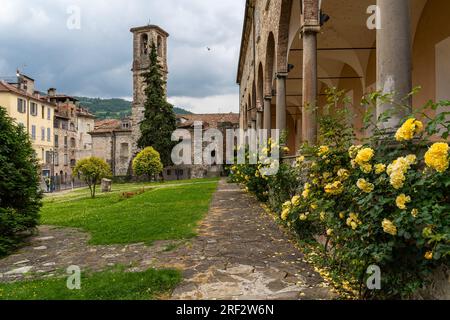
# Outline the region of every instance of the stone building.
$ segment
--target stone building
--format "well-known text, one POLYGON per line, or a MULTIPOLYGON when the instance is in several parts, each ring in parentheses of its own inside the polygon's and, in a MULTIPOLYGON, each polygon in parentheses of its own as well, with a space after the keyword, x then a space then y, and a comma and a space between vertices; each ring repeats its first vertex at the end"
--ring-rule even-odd
POLYGON ((31 141, 41 167, 41 175, 44 177, 52 175, 52 155, 54 143, 53 124, 53 119, 56 107, 54 103, 47 101, 35 87, 35 80, 17 71, 17 78, 10 81, 0 81, 0 107, 5 108, 9 116, 14 119, 16 123, 23 125, 25 129, 30 135, 31 141))
MULTIPOLYGON (((177 125, 178 129, 185 129, 189 131, 191 139, 192 153, 192 165, 179 165, 165 168, 163 173, 165 180, 177 180, 201 178, 216 177, 223 175, 223 165, 219 163, 214 163, 211 165, 198 165, 194 164, 195 151, 194 146, 194 130, 196 126, 201 126, 203 133, 210 129, 215 129, 219 130, 224 138, 223 145, 223 150, 226 150, 226 129, 239 129, 239 114, 231 113, 225 114, 203 114, 177 115, 177 125)), ((215 154, 210 154, 213 159, 216 157, 215 154)), ((203 147, 206 145, 203 142, 203 147)), ((201 151, 204 152, 204 147, 201 151)))
POLYGON ((56 89, 49 89, 45 98, 56 106, 54 121, 54 156, 53 171, 58 183, 63 184, 72 182, 72 172, 78 161, 92 156, 92 140, 89 134, 94 128, 95 116, 85 109, 80 106, 76 98, 62 94, 57 94, 56 89))
POLYGON ((131 122, 133 139, 132 154, 135 155, 139 152, 137 142, 141 135, 140 130, 140 124, 144 118, 145 91, 146 85, 142 76, 148 69, 150 65, 150 51, 153 42, 156 45, 160 64, 162 68, 164 81, 167 81, 168 72, 167 55, 167 39, 169 34, 160 27, 153 25, 148 25, 146 26, 133 28, 130 30, 133 34, 133 64, 132 68, 133 76, 133 93, 132 116, 131 122))
MULTIPOLYGON (((429 100, 450 100, 450 25, 447 21, 447 14, 450 10, 450 1, 434 0, 324 0, 247 0, 237 79, 240 89, 240 128, 259 128, 288 130, 288 145, 292 153, 296 152, 301 142, 315 143, 317 138, 317 114, 326 103, 326 90, 332 87, 344 90, 353 102, 354 126, 362 130, 362 116, 364 112, 358 103, 364 94, 378 90, 387 93, 395 92, 395 101, 398 102, 416 86, 422 86, 422 90, 406 102, 418 109, 429 100)), ((392 128, 396 128, 402 115, 400 111, 387 125, 392 128)), ((377 114, 394 106, 379 104, 377 114)), ((363 131, 362 135, 370 134, 363 131)))
POLYGON ((92 138, 93 152, 93 156, 104 159, 110 166, 113 174, 113 176, 120 177, 130 176, 130 165, 132 158, 132 151, 133 139, 131 121, 130 119, 117 120, 115 119, 109 119, 105 120, 96 121, 94 130, 90 134, 92 138))

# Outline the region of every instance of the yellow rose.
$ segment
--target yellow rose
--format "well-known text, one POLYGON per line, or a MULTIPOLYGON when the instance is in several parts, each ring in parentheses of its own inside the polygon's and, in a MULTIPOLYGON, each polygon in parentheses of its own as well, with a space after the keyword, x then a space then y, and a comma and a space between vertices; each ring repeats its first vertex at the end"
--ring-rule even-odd
POLYGON ((370 161, 371 161, 374 156, 375 153, 373 149, 369 148, 362 148, 358 153, 355 159, 356 163, 360 165, 360 166, 370 161))
POLYGON ((398 130, 395 136, 396 140, 399 141, 408 141, 413 139, 415 135, 420 134, 423 130, 423 126, 422 122, 415 119, 416 118, 411 118, 406 121, 398 130))
POLYGON ((345 219, 345 214, 346 213, 343 212, 339 213, 340 220, 341 219, 345 219))
POLYGON ((398 235, 397 234, 397 228, 392 221, 388 220, 389 219, 384 219, 382 223, 382 225, 384 232, 394 236, 398 235))
POLYGON ((325 212, 321 212, 320 215, 320 220, 323 221, 326 219, 326 213, 325 212))
POLYGON ((370 193, 373 192, 374 188, 375 188, 373 184, 371 183, 370 183, 364 179, 359 179, 357 182, 357 187, 361 190, 366 193, 370 193))
POLYGON ((333 229, 328 229, 326 233, 327 233, 328 236, 332 236, 332 235, 334 231, 333 229))
POLYGON ((324 188, 324 191, 328 194, 334 195, 338 195, 342 193, 343 191, 343 184, 339 181, 335 181, 335 182, 327 184, 324 188))
POLYGON ((320 148, 319 146, 318 156, 322 156, 327 155, 330 151, 329 147, 327 146, 321 146, 320 148))
POLYGON ((411 213, 411 215, 415 218, 417 218, 419 214, 419 210, 417 209, 413 209, 411 213))
POLYGON ((372 165, 368 163, 365 163, 360 166, 361 171, 367 174, 371 173, 373 169, 373 166, 372 165))
POLYGON ((446 143, 435 143, 428 151, 425 155, 425 162, 427 166, 441 173, 445 172, 449 167, 449 145, 446 143))
POLYGON ((348 179, 350 175, 349 171, 345 169, 340 169, 337 174, 338 176, 341 180, 342 181, 344 181, 348 179))
POLYGON ((375 173, 377 174, 381 174, 385 172, 386 170, 386 165, 382 164, 376 164, 375 167, 375 173))
POLYGON ((406 204, 410 202, 411 202, 411 197, 404 195, 406 194, 402 194, 398 196, 396 200, 396 204, 399 209, 405 210, 406 208, 406 204))
POLYGON ((297 206, 300 204, 300 200, 301 200, 300 196, 296 196, 298 195, 294 196, 291 200, 292 205, 297 206))
POLYGON ((286 221, 289 215, 290 211, 290 209, 289 208, 285 208, 282 212, 281 215, 281 219, 284 221, 286 221))
POLYGON ((425 259, 430 260, 432 260, 434 255, 433 256, 433 252, 429 251, 430 252, 426 252, 425 257, 425 259))
POLYGON ((316 210, 318 208, 317 204, 312 204, 311 207, 311 209, 316 210))
POLYGON ((300 220, 302 221, 306 221, 307 219, 307 215, 305 214, 301 214, 299 217, 300 220))
POLYGON ((362 147, 363 146, 359 145, 357 146, 351 146, 348 151, 350 158, 353 159, 356 157, 359 151, 362 147))

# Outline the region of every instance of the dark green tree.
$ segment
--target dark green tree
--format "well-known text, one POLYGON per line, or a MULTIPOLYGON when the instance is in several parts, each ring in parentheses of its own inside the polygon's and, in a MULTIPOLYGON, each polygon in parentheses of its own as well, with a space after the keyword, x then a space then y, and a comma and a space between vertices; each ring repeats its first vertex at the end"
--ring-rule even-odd
POLYGON ((35 152, 30 141, 29 136, 22 126, 17 126, 7 114, 5 109, 0 106, 0 256, 7 254, 21 239, 25 232, 31 231, 37 226, 38 222, 42 196, 40 189, 40 180, 38 172, 39 168, 35 152))
POLYGON ((171 152, 174 144, 171 140, 171 135, 176 129, 176 117, 173 106, 166 101, 165 88, 166 83, 162 76, 162 68, 158 61, 157 47, 152 43, 150 55, 150 66, 148 71, 143 74, 145 84, 146 84, 145 94, 146 96, 144 118, 140 125, 141 132, 141 136, 138 142, 138 146, 143 149, 150 146, 160 153, 162 162, 165 167, 172 163, 171 158, 171 152))

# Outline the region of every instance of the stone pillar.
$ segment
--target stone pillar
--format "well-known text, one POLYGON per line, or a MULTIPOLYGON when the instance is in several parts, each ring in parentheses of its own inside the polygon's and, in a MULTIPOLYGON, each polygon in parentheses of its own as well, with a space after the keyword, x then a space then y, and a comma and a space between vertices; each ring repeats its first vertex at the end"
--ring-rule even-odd
POLYGON ((410 7, 410 0, 376 0, 380 11, 381 25, 381 29, 377 30, 377 90, 386 93, 394 93, 394 103, 380 104, 377 107, 377 118, 383 113, 387 111, 392 112, 390 120, 381 126, 388 129, 394 129, 399 126, 401 119, 410 112, 411 104, 411 98, 403 99, 412 91, 412 51, 410 7), (409 106, 406 108, 402 108, 397 105, 399 104, 409 106))
POLYGON ((303 95, 302 100, 302 131, 303 141, 313 145, 317 143, 317 34, 320 30, 320 26, 308 26, 304 25, 302 30, 303 46, 303 86, 302 91, 303 95))
POLYGON ((302 128, 302 118, 298 118, 296 121, 296 133, 295 146, 295 150, 298 155, 298 153, 299 149, 302 142, 302 133, 303 135, 302 128))
POLYGON ((258 130, 263 128, 263 112, 259 109, 257 110, 256 119, 256 129, 258 130))
POLYGON ((279 129, 281 133, 286 130, 286 83, 287 73, 277 73, 277 81, 276 79, 277 86, 276 109, 276 129, 279 129))
POLYGON ((268 96, 264 97, 264 121, 263 128, 267 130, 271 130, 271 106, 272 96, 268 96))

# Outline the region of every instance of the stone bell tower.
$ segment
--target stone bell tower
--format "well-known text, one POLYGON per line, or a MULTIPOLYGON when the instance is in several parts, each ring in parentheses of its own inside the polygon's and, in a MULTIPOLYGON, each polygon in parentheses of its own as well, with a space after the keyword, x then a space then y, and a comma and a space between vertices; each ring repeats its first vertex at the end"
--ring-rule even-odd
MULTIPOLYGON (((143 79, 142 74, 148 71, 150 63, 150 54, 152 43, 156 44, 159 62, 162 68, 162 72, 164 80, 167 81, 168 70, 167 57, 167 39, 169 34, 161 28, 155 25, 146 25, 148 26, 137 27, 130 30, 133 34, 133 65, 132 69, 133 75, 133 93, 132 116, 132 127, 133 145, 132 152, 133 156, 139 151, 137 143, 141 135, 140 130, 140 124, 144 117, 145 90, 146 86, 143 79)), ((167 96, 167 88, 165 88, 165 93, 167 96)))

